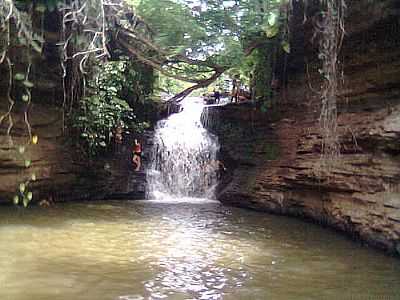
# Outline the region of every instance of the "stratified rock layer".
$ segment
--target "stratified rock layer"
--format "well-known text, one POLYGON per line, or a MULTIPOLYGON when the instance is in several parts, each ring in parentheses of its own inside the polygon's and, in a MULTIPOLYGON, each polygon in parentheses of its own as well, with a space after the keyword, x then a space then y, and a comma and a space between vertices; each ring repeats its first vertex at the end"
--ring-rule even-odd
MULTIPOLYGON (((400 49, 400 9, 397 1, 384 1, 378 4, 356 4, 349 13, 346 29, 348 33, 343 47, 344 83, 340 88, 338 125, 341 154, 339 158, 330 162, 321 155, 321 131, 319 125, 320 100, 315 91, 319 89, 321 80, 318 71, 318 61, 312 48, 308 43, 312 27, 298 23, 293 38, 288 90, 279 94, 279 107, 262 115, 251 103, 208 108, 203 117, 204 124, 218 135, 222 146, 221 153, 228 170, 218 193, 218 199, 227 204, 306 218, 338 229, 389 252, 400 254, 400 49), (303 56, 312 62, 307 67, 303 56), (304 68, 298 69, 302 61, 304 68)), ((304 17, 295 17, 293 22, 302 22, 304 17)))

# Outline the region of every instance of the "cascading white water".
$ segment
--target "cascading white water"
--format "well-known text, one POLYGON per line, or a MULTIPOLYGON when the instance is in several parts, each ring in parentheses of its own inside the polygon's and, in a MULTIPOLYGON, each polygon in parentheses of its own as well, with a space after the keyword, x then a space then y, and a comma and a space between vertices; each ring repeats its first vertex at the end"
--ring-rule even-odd
POLYGON ((217 153, 219 149, 219 145, 217 137, 208 132, 202 125, 200 121, 201 114, 204 106, 201 98, 191 97, 184 100, 182 103, 183 110, 179 113, 172 115, 167 119, 159 122, 155 130, 154 145, 152 151, 150 167, 147 172, 148 184, 148 197, 151 199, 157 199, 191 197, 200 198, 213 198, 213 194, 217 181, 217 174, 220 166, 217 160, 217 153))

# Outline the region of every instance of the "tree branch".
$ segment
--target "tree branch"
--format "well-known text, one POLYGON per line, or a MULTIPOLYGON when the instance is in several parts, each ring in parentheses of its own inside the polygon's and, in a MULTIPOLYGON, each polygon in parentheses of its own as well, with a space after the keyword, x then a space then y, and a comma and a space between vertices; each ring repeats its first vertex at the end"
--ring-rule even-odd
POLYGON ((149 40, 138 33, 134 31, 124 28, 122 28, 118 33, 134 39, 142 43, 162 56, 162 59, 167 63, 175 62, 177 61, 186 63, 191 65, 195 65, 204 66, 213 69, 217 68, 219 66, 206 61, 198 60, 191 59, 186 56, 181 54, 177 54, 168 59, 168 55, 169 56, 168 52, 160 48, 154 44, 149 40))
POLYGON ((175 79, 183 81, 197 84, 200 80, 193 79, 168 72, 167 70, 163 68, 161 63, 157 62, 155 62, 149 58, 145 57, 145 55, 141 53, 132 46, 126 42, 121 39, 118 39, 117 42, 121 49, 123 49, 127 52, 132 56, 136 57, 138 59, 143 63, 148 65, 159 71, 163 74, 168 77, 175 78, 175 79))
POLYGON ((168 102, 179 102, 181 101, 194 91, 198 89, 203 88, 208 86, 218 79, 226 70, 226 68, 221 68, 217 70, 216 70, 214 74, 210 77, 199 82, 197 84, 186 89, 169 99, 168 98, 168 102))

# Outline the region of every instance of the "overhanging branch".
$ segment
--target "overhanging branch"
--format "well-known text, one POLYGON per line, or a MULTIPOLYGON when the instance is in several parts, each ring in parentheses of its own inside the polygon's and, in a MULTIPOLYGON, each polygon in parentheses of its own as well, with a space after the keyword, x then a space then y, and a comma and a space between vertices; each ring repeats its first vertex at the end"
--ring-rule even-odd
POLYGON ((144 37, 139 33, 125 28, 121 28, 118 32, 118 35, 122 35, 131 39, 133 39, 145 45, 152 50, 159 54, 162 59, 167 63, 176 62, 181 62, 186 63, 190 65, 195 65, 207 67, 213 69, 218 68, 219 66, 210 62, 201 60, 195 60, 181 54, 175 54, 169 58, 169 53, 155 45, 152 41, 144 37))
POLYGON ((201 81, 197 83, 197 84, 186 89, 169 99, 168 98, 168 102, 179 102, 181 101, 194 91, 198 89, 203 88, 208 86, 218 79, 226 70, 225 68, 221 68, 217 70, 216 70, 214 74, 209 78, 201 81))
POLYGON ((153 61, 152 59, 148 58, 143 54, 128 43, 125 41, 121 39, 117 39, 117 42, 121 49, 125 50, 131 56, 133 56, 140 60, 141 62, 150 66, 159 71, 163 74, 168 77, 175 78, 175 79, 183 81, 197 84, 200 80, 193 79, 168 72, 165 68, 164 70, 162 63, 153 61))

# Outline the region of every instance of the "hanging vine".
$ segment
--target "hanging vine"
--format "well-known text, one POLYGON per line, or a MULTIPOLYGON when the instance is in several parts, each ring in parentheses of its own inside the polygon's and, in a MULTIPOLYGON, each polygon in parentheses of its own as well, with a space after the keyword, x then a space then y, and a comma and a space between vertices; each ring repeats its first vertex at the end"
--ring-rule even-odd
POLYGON ((12 116, 12 111, 15 105, 12 93, 14 81, 21 81, 23 86, 25 89, 25 93, 21 98, 21 100, 27 103, 25 108, 24 119, 30 138, 32 137, 31 128, 28 115, 28 111, 31 100, 31 95, 30 90, 33 86, 29 79, 29 75, 32 63, 30 51, 33 50, 41 53, 44 40, 42 36, 34 32, 31 18, 33 6, 31 4, 27 10, 28 11, 20 11, 12 0, 0 0, 0 64, 5 62, 9 71, 8 74, 9 78, 8 83, 7 96, 9 104, 9 108, 6 113, 0 116, 0 126, 4 120, 8 120, 7 134, 9 137, 10 144, 13 145, 13 141, 10 134, 14 124, 12 116), (28 58, 28 66, 25 74, 18 73, 14 74, 12 58, 10 56, 9 51, 11 43, 11 32, 12 30, 16 32, 16 38, 19 44, 25 46, 27 58, 28 58))
POLYGON ((321 103, 320 122, 322 137, 322 152, 323 162, 331 162, 337 158, 340 154, 340 147, 337 128, 337 97, 339 84, 341 76, 340 68, 339 55, 345 32, 344 20, 346 9, 346 5, 345 0, 320 0, 322 10, 318 16, 315 26, 314 38, 318 39, 318 57, 322 63, 319 71, 323 79, 322 86, 320 92, 321 103))
POLYGON ((78 104, 80 99, 85 95, 85 87, 87 79, 90 74, 89 61, 94 57, 97 59, 105 58, 109 56, 106 44, 106 37, 105 33, 106 29, 104 1, 96 1, 92 0, 80 1, 79 0, 69 1, 64 0, 60 5, 59 9, 61 13, 62 23, 62 39, 59 44, 61 47, 61 67, 63 71, 63 88, 64 92, 63 109, 63 131, 65 128, 66 115, 70 116, 73 110, 74 105, 78 104))
MULTIPOLYGON (((8 70, 7 75, 8 76, 6 97, 8 101, 8 108, 4 114, 0 116, 0 127, 4 122, 8 122, 6 133, 9 142, 9 146, 11 150, 15 151, 17 160, 23 160, 23 165, 27 170, 31 165, 31 161, 27 155, 26 150, 28 146, 37 144, 38 140, 38 136, 33 134, 29 118, 29 112, 32 98, 31 95, 31 90, 34 86, 30 79, 32 64, 32 53, 35 52, 41 53, 44 41, 43 34, 43 30, 39 33, 35 32, 32 18, 34 8, 40 13, 44 13, 33 3, 24 3, 16 1, 6 0, 0 0, 0 64, 4 64, 8 70), (16 144, 12 137, 12 130, 14 126, 13 109, 19 103, 23 108, 23 119, 28 135, 28 140, 16 144), (17 72, 15 57, 22 59, 14 54, 14 48, 17 44, 20 48, 25 59, 26 70, 17 72)), ((28 179, 24 179, 19 183, 17 191, 13 199, 14 204, 22 204, 26 207, 33 197, 33 192, 28 187, 30 182, 36 180, 36 173, 30 173, 28 179)))

